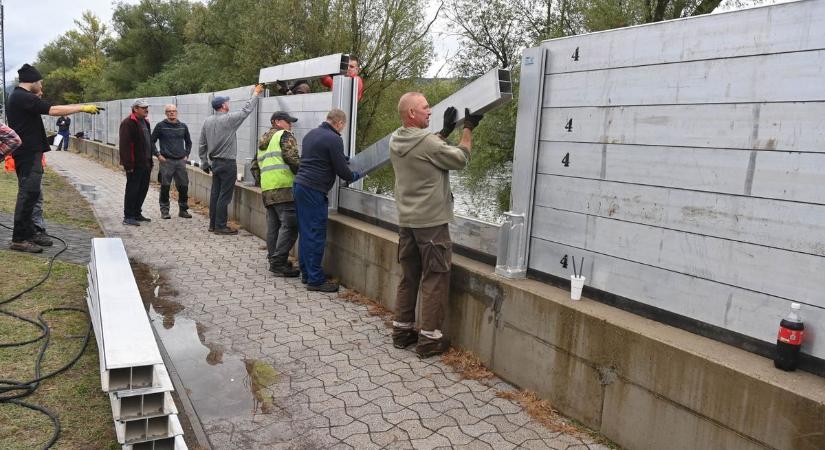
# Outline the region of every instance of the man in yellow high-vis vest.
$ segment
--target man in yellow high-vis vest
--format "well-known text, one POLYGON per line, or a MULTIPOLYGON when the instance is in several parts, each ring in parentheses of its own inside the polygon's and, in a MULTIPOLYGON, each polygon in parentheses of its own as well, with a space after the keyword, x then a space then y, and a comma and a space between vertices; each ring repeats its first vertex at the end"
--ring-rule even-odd
POLYGON ((277 276, 288 277, 296 277, 300 275, 300 270, 294 268, 288 260, 289 252, 296 242, 298 235, 297 217, 292 189, 293 181, 299 165, 298 144, 291 131, 293 123, 298 120, 285 112, 277 111, 271 115, 271 128, 260 138, 256 157, 253 161, 251 171, 257 185, 261 187, 263 201, 267 211, 267 257, 269 264, 269 270, 277 276))

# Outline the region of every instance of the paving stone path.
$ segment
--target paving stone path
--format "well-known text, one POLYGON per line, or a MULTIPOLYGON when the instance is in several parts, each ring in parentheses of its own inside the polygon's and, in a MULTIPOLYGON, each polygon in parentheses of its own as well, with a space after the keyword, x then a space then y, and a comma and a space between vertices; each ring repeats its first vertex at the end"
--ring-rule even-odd
POLYGON ((140 227, 122 226, 122 202, 125 176, 77 155, 60 152, 50 162, 80 183, 95 185, 93 206, 107 236, 122 238, 131 258, 156 270, 159 298, 171 292, 164 302, 153 303, 152 318, 213 448, 230 449, 313 448, 496 448, 607 449, 590 438, 551 431, 529 417, 518 403, 495 396, 497 392, 515 389, 497 378, 485 383, 464 379, 437 358, 419 360, 412 351, 394 349, 383 318, 369 315, 365 306, 343 301, 335 295, 305 291, 299 280, 275 278, 267 271, 262 240, 244 231, 239 236, 217 236, 207 233, 208 219, 199 214, 188 220, 175 217, 171 220, 159 219, 157 189, 151 188, 143 212, 154 220, 140 227), (258 385, 255 374, 260 363, 275 370, 275 383, 265 389, 258 385))

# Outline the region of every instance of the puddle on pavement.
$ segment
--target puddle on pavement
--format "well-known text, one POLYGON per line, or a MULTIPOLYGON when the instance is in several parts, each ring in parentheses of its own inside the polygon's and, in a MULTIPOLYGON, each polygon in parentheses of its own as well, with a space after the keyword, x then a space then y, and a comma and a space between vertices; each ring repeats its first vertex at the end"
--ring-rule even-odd
POLYGON ((95 201, 99 196, 97 189, 95 185, 82 183, 71 180, 72 183, 81 195, 91 202, 95 201))
POLYGON ((154 327, 177 372, 180 377, 200 419, 205 423, 214 420, 243 417, 253 417, 257 414, 267 414, 273 411, 274 405, 270 387, 279 380, 278 373, 266 363, 256 360, 246 360, 225 354, 221 346, 205 342, 206 327, 190 319, 177 316, 185 307, 171 298, 179 293, 169 286, 162 272, 142 263, 131 261, 133 271, 151 321, 163 324, 154 327))

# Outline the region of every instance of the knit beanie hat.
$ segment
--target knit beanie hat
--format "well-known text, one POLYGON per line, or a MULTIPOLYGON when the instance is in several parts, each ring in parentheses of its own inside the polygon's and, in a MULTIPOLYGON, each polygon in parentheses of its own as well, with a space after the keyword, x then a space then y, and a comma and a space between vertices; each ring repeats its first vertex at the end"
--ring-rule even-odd
POLYGON ((19 81, 22 82, 31 83, 39 81, 43 78, 38 70, 34 67, 28 64, 24 64, 18 71, 19 81))

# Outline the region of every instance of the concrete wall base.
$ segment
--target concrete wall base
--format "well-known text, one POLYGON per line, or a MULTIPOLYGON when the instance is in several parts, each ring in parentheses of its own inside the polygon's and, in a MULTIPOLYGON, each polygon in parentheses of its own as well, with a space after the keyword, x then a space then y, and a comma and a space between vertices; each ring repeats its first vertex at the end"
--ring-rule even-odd
MULTIPOLYGON (((627 449, 651 450, 672 449, 782 449, 825 450, 825 379, 804 372, 786 373, 776 370, 766 358, 586 299, 572 303, 567 291, 533 280, 510 280, 494 275, 493 267, 455 255, 452 274, 452 289, 445 331, 457 345, 476 353, 496 374, 522 388, 533 390, 563 413, 595 429, 627 449)), ((397 234, 344 215, 330 214, 325 268, 348 286, 392 309, 401 272, 397 262, 397 234)), ((230 216, 261 238, 265 235, 264 210, 258 189, 237 185, 230 216)), ((115 149, 96 142, 72 140, 72 149, 109 163, 116 162, 115 149)), ((190 166, 190 196, 207 203, 212 177, 190 166)))

